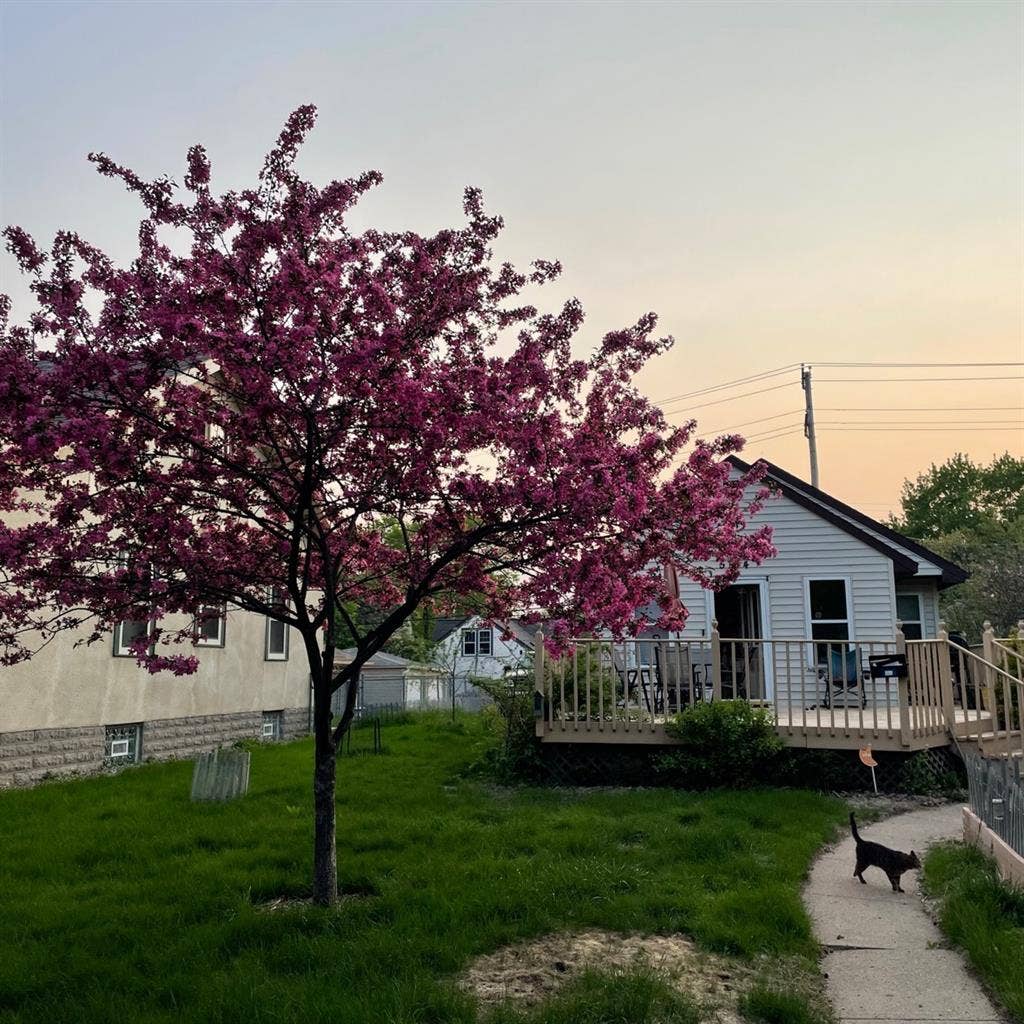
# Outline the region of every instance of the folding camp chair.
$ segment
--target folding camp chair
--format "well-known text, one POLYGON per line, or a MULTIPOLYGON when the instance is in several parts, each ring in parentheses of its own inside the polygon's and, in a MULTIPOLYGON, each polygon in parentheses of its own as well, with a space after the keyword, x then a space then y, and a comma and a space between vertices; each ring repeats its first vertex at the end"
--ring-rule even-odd
POLYGON ((823 707, 833 707, 837 697, 841 697, 844 706, 849 706, 851 696, 855 698, 861 708, 866 707, 866 691, 863 683, 869 674, 861 669, 858 649, 854 647, 846 649, 844 645, 828 644, 828 661, 818 668, 819 679, 825 684, 825 692, 822 702, 823 707))

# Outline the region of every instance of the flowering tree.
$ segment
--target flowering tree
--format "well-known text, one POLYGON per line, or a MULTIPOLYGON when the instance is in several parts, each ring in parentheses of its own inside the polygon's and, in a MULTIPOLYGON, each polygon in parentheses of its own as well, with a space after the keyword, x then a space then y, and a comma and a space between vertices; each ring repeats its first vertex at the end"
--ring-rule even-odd
POLYGON ((134 642, 138 661, 151 671, 192 672, 195 624, 173 629, 174 616, 212 605, 245 610, 283 621, 300 636, 313 680, 315 836, 313 898, 324 905, 336 899, 335 802, 336 751, 353 717, 357 686, 349 686, 340 722, 331 721, 331 698, 425 601, 442 594, 480 594, 495 619, 524 607, 544 612, 553 645, 581 630, 635 631, 648 622, 637 610, 656 607, 659 628, 680 628, 686 615, 666 583, 665 564, 696 578, 725 580, 771 551, 768 531, 747 532, 746 479, 732 482, 722 456, 741 445, 736 436, 701 444, 679 461, 693 424, 675 427, 630 384, 635 372, 672 342, 654 337, 655 316, 606 335, 588 359, 574 358, 570 346, 584 316, 577 300, 543 314, 521 296, 557 276, 559 264, 538 260, 526 273, 491 258, 501 219, 486 214, 478 191, 465 191, 465 224, 425 237, 413 232, 351 231, 345 219, 361 195, 381 180, 375 171, 318 188, 297 175, 293 161, 316 115, 309 105, 292 114, 251 190, 214 195, 205 150, 192 147, 182 190, 166 177, 148 182, 104 155, 91 156, 101 174, 120 179, 145 205, 136 260, 122 268, 73 232, 60 231, 47 253, 18 227, 5 230, 6 243, 30 281, 39 307, 25 325, 12 325, 4 298, 0 367, 0 538, 0 651, 5 664, 22 660, 61 630, 84 630, 93 642, 125 618, 150 620, 154 628, 134 642), (356 640, 357 655, 338 674, 334 668, 337 622, 356 640), (346 617, 353 603, 381 610, 370 629, 346 617))

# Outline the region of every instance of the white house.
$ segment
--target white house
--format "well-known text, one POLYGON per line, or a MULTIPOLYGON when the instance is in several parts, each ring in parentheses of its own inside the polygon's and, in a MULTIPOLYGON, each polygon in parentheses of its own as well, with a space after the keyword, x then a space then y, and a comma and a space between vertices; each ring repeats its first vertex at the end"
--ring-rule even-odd
POLYGON ((454 687, 457 702, 464 707, 478 707, 484 698, 473 684, 473 679, 502 679, 531 666, 536 627, 531 627, 515 620, 490 625, 478 615, 437 619, 432 636, 436 644, 433 661, 446 672, 454 687))
MULTIPOLYGON (((770 523, 777 555, 745 570, 733 584, 715 593, 686 578, 679 580, 678 591, 689 617, 679 639, 694 640, 709 637, 714 620, 721 638, 831 641, 856 640, 864 650, 860 661, 865 661, 869 642, 892 643, 898 621, 907 640, 936 638, 939 622, 938 595, 940 590, 964 581, 968 574, 957 565, 776 466, 769 464, 765 483, 777 492, 750 521, 751 530, 770 523)), ((777 669, 768 658, 753 696, 772 697, 777 669)), ((733 456, 734 477, 749 468, 748 464, 733 456)), ((807 644, 808 657, 812 660, 816 645, 807 644)))

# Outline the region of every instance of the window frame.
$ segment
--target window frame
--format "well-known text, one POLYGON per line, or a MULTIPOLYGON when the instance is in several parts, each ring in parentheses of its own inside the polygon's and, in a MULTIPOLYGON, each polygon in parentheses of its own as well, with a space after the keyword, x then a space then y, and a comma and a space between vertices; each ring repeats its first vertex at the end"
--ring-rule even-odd
POLYGON ((480 627, 476 626, 461 629, 461 657, 494 657, 493 627, 480 627), (486 650, 482 649, 481 640, 486 637, 486 650), (467 641, 471 641, 472 650, 467 650, 467 641))
MULTIPOLYGON (((287 662, 289 658, 290 643, 289 638, 290 627, 285 623, 270 616, 265 616, 264 655, 264 662, 287 662), (271 631, 275 623, 279 623, 283 631, 282 637, 283 641, 281 652, 274 652, 271 647, 271 631)), ((268 605, 287 604, 277 598, 278 588, 272 587, 268 589, 267 601, 268 605)))
POLYGON ((144 723, 140 722, 104 725, 104 765, 111 766, 126 764, 140 764, 142 759, 144 723), (111 735, 114 730, 120 731, 133 730, 133 735, 129 737, 121 736, 115 738, 111 735), (125 753, 113 753, 113 744, 126 744, 125 753), (134 740, 134 753, 127 755, 134 740))
POLYGON ((852 588, 851 577, 840 574, 816 574, 803 577, 803 582, 806 635, 808 641, 815 641, 808 644, 808 665, 815 670, 820 663, 818 657, 817 644, 843 645, 849 648, 854 648, 855 628, 853 610, 852 588), (846 609, 846 619, 816 619, 812 618, 811 586, 812 582, 842 582, 844 586, 844 594, 846 609), (846 625, 847 638, 816 638, 813 631, 815 622, 822 625, 846 625))
POLYGON ((283 709, 267 711, 267 710, 262 711, 260 740, 263 742, 276 742, 283 739, 283 709), (271 726, 272 732, 268 735, 267 730, 267 725, 271 726))
POLYGON ((207 638, 202 635, 202 625, 199 612, 194 619, 194 627, 197 633, 197 638, 194 643, 196 647, 215 648, 224 648, 226 644, 226 623, 227 609, 225 604, 218 605, 207 602, 200 606, 200 613, 205 609, 217 609, 218 613, 216 620, 219 624, 218 636, 214 638, 207 638))
POLYGON ((900 623, 900 628, 906 640, 925 640, 925 614, 923 593, 919 591, 904 591, 895 593, 896 601, 896 621, 900 623), (917 602, 918 617, 914 619, 902 619, 899 613, 899 602, 900 598, 915 598, 917 602), (906 637, 906 625, 916 625, 919 630, 919 637, 906 637))
MULTIPOLYGON (((122 642, 122 628, 126 623, 144 621, 132 619, 126 619, 117 621, 112 632, 112 656, 118 658, 136 658, 137 656, 128 646, 122 642)), ((154 630, 155 622, 149 617, 146 621, 146 633, 150 641, 148 649, 151 655, 155 647, 154 630)))

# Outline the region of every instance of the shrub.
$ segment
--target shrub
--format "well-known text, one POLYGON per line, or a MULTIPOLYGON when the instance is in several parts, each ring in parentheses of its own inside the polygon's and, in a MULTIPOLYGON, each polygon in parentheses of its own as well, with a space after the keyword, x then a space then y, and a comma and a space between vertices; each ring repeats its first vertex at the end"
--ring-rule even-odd
POLYGON ((476 771, 482 771, 492 775, 504 783, 537 781, 542 773, 540 743, 535 734, 535 723, 533 706, 534 692, 532 680, 512 679, 492 679, 474 678, 473 683, 492 698, 492 702, 482 709, 481 716, 488 730, 497 741, 472 768, 476 771))
POLYGON ((777 735, 769 713, 744 701, 721 700, 698 704, 682 712, 665 726, 667 734, 679 741, 679 746, 655 757, 655 771, 662 781, 671 781, 686 788, 744 787, 762 783, 774 778, 785 747, 777 735))

